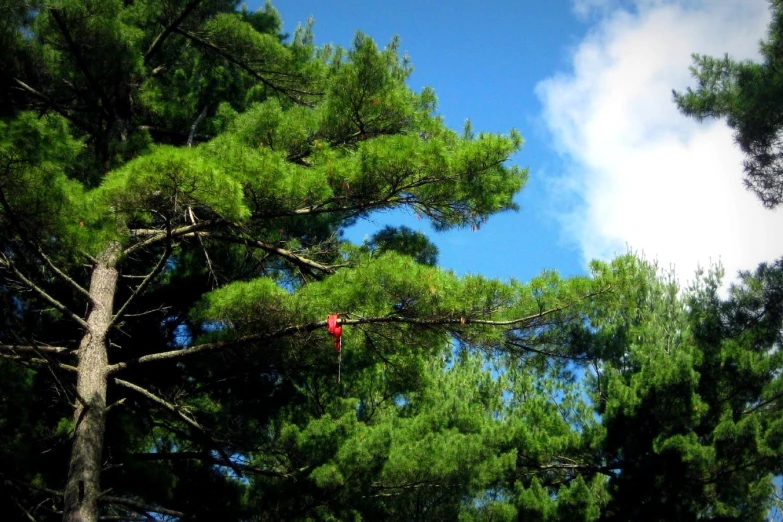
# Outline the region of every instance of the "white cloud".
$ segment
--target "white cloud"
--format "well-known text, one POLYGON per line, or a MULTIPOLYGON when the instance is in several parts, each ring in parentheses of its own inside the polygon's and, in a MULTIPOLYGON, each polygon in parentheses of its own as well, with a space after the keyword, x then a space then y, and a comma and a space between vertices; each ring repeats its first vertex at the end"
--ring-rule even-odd
MULTIPOLYGON (((553 181, 553 196, 564 205, 576 195, 578 202, 561 222, 566 236, 580 245, 586 259, 608 259, 630 247, 658 260, 664 266, 674 265, 681 278, 690 279, 697 265, 721 260, 729 275, 783 255, 783 211, 768 211, 742 184, 742 154, 735 145, 730 130, 721 122, 698 123, 680 114, 672 100, 671 89, 681 90, 692 83, 688 69, 692 52, 719 56, 727 52, 736 59, 757 58, 759 40, 766 32, 769 16, 767 0, 636 0, 629 10, 615 5, 602 11, 586 38, 576 48, 572 57, 573 71, 542 81, 536 89, 543 105, 543 117, 567 166, 565 176, 553 181)), ((611 0, 577 0, 575 7, 584 9, 612 5, 611 0)))

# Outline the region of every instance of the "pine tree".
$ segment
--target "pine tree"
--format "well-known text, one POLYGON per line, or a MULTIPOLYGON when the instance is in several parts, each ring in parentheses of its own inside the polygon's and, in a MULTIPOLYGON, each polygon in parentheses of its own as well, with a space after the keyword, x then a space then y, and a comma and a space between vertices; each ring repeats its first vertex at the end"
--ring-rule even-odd
POLYGON ((394 41, 383 49, 360 33, 350 49, 314 46, 311 24, 298 28, 289 40, 272 5, 253 13, 221 0, 82 1, 0 2, 0 273, 0 480, 0 511, 22 519, 321 520, 629 520, 762 519, 772 501, 770 476, 781 474, 780 399, 781 263, 759 268, 721 300, 713 277, 684 295, 633 255, 592 265, 590 276, 565 279, 550 271, 526 283, 457 275, 437 267, 437 248, 424 236, 403 227, 383 229, 361 246, 344 241, 340 231, 373 212, 407 207, 441 230, 477 226, 498 212, 514 209, 513 196, 524 186, 526 171, 506 164, 522 143, 521 136, 452 131, 438 118, 433 91, 414 92, 404 84, 412 69, 394 41), (326 318, 340 314, 342 351, 336 353, 326 318))
MULTIPOLYGON (((535 331, 573 316, 578 301, 605 292, 600 282, 582 278, 536 287, 455 276, 407 257, 420 251, 424 263, 434 262, 432 249, 408 233, 379 235, 372 248, 354 246, 340 239, 340 230, 373 211, 405 207, 429 219, 438 230, 478 225, 495 213, 515 208, 512 198, 525 182, 526 171, 505 164, 523 142, 515 130, 506 135, 454 133, 437 117, 433 91, 412 92, 404 83, 411 70, 394 40, 385 50, 360 33, 351 49, 314 48, 310 24, 297 30, 289 44, 281 33, 280 18, 270 5, 256 13, 236 9, 233 1, 207 0, 130 2, 61 0, 54 2, 3 2, 0 147, 0 207, 4 313, 1 347, 4 357, 25 370, 3 365, 15 410, 25 410, 23 424, 5 427, 4 477, 8 510, 62 513, 63 520, 86 521, 154 512, 166 516, 246 520, 262 501, 269 519, 337 516, 333 507, 348 486, 329 458, 351 459, 372 489, 381 451, 342 448, 334 439, 361 427, 356 418, 402 392, 420 388, 430 361, 458 341, 470 346, 496 347, 507 336, 535 331), (326 329, 326 316, 341 313, 345 354, 338 370, 326 329), (294 491, 300 500, 275 512, 271 501, 294 491), (35 462, 12 458, 16 450, 52 454, 35 462), (34 408, 47 411, 39 419, 28 410, 34 408)), ((471 466, 439 470, 438 477, 468 477, 471 466)))
MULTIPOLYGON (((659 279, 653 266, 637 265, 637 270, 648 273, 633 285, 617 286, 615 305, 591 311, 586 330, 575 334, 565 355, 585 372, 581 394, 573 389, 559 399, 561 411, 570 415, 561 444, 547 443, 545 456, 535 455, 517 463, 534 464, 516 484, 516 506, 523 520, 677 521, 681 520, 768 521, 773 508, 782 506, 772 478, 783 474, 782 356, 779 350, 783 328, 783 260, 742 274, 741 281, 729 289, 727 298, 720 298, 721 272, 718 268, 702 274, 681 296, 673 279, 659 279)), ((518 455, 524 455, 527 444, 518 446, 518 455)), ((569 390, 561 383, 557 389, 569 390)), ((510 489, 507 498, 514 500, 510 489)))
POLYGON ((783 4, 780 0, 771 0, 772 19, 767 39, 760 44, 763 62, 735 61, 727 55, 721 58, 698 55, 693 55, 694 65, 690 70, 697 81, 697 89, 688 88, 685 93, 674 92, 675 101, 682 112, 700 121, 707 118, 725 118, 728 125, 735 130, 736 141, 746 156, 744 164, 746 187, 755 193, 766 207, 775 208, 783 201, 783 153, 781 149, 780 132, 783 125, 783 113, 780 108, 783 94, 783 4))

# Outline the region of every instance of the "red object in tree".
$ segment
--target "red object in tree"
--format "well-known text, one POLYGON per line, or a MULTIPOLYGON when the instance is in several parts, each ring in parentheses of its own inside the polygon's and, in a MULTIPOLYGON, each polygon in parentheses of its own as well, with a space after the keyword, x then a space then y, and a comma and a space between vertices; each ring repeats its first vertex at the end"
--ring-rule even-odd
POLYGON ((339 324, 340 322, 339 314, 333 314, 328 316, 327 321, 327 328, 329 334, 335 337, 335 347, 336 351, 341 352, 341 344, 342 326, 339 324))

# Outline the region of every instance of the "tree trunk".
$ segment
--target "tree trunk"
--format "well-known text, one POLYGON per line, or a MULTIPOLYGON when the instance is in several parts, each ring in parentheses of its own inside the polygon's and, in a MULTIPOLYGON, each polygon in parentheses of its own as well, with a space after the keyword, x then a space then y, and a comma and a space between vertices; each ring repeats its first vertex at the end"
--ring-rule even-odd
POLYGON ((107 353, 108 335, 113 313, 113 303, 118 276, 116 265, 119 253, 119 245, 113 242, 99 257, 91 278, 90 293, 93 300, 93 305, 87 317, 89 327, 80 344, 77 380, 77 402, 75 410, 75 430, 67 482, 65 488, 63 522, 93 522, 98 520, 98 503, 100 492, 100 478, 105 421, 108 359, 107 353))

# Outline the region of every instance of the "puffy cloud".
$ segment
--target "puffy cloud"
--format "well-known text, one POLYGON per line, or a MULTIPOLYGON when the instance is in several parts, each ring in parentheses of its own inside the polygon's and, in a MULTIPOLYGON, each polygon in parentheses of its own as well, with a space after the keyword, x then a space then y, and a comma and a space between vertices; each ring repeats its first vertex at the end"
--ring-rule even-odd
POLYGON ((688 70, 693 52, 718 56, 728 52, 734 59, 758 58, 758 42, 765 33, 769 20, 767 0, 725 0, 693 1, 639 0, 621 5, 610 0, 577 0, 574 9, 599 13, 590 32, 572 53, 572 72, 557 75, 540 82, 536 90, 543 106, 543 117, 565 165, 563 176, 552 181, 552 196, 559 204, 564 235, 579 244, 586 259, 608 259, 630 247, 658 260, 664 266, 673 265, 682 279, 691 278, 697 266, 720 260, 731 277, 738 269, 752 269, 757 263, 783 255, 783 211, 768 211, 742 184, 742 155, 724 123, 716 120, 700 124, 680 114, 672 101, 672 88, 680 90, 693 83, 688 70))

